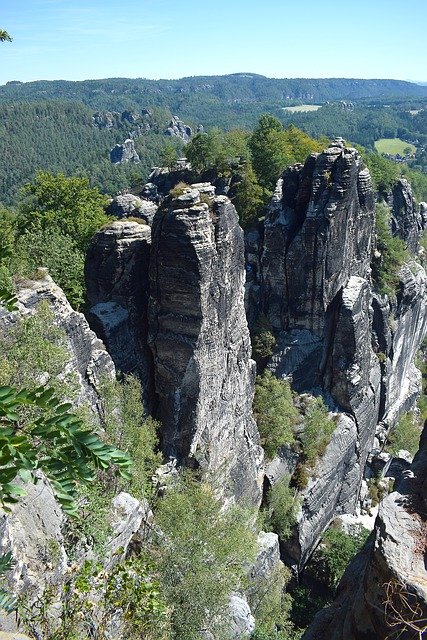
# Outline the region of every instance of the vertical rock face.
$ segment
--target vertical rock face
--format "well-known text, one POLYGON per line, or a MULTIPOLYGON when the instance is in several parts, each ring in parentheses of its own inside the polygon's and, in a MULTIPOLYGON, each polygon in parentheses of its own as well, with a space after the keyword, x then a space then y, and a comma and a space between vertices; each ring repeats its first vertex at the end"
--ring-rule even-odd
POLYGON ((392 215, 391 219, 393 235, 400 237, 405 243, 408 249, 414 253, 418 250, 420 236, 424 227, 424 223, 421 211, 416 202, 413 195, 411 186, 405 178, 401 178, 397 182, 392 191, 392 215))
POLYGON ((222 493, 236 499, 259 503, 262 478, 262 451, 251 409, 254 388, 255 366, 250 357, 250 339, 244 311, 244 257, 243 236, 234 207, 225 196, 215 197, 211 207, 201 202, 198 190, 190 189, 171 203, 170 209, 157 212, 153 224, 152 257, 150 268, 150 345, 153 351, 155 370, 155 390, 159 397, 159 410, 163 428, 163 447, 166 454, 177 458, 179 462, 197 466, 207 473, 222 493))
POLYGON ((317 336, 323 336, 325 314, 330 304, 341 288, 345 287, 351 275, 365 278, 369 275, 370 253, 373 224, 374 201, 369 174, 364 167, 357 150, 345 148, 340 141, 321 154, 310 156, 304 166, 297 165, 286 170, 274 196, 273 204, 266 218, 264 249, 262 264, 266 311, 273 327, 279 331, 294 328, 307 329, 317 336))
POLYGON ((17 294, 18 302, 18 311, 7 312, 0 308, 0 331, 7 333, 10 326, 22 317, 26 317, 35 313, 40 302, 47 302, 52 313, 52 322, 65 332, 67 342, 66 346, 69 358, 64 367, 64 372, 73 372, 76 376, 78 396, 76 404, 85 404, 90 407, 95 417, 99 416, 99 389, 103 376, 113 376, 115 372, 114 364, 104 345, 90 328, 84 316, 72 309, 63 292, 44 270, 40 270, 39 279, 34 281, 27 281, 19 290, 17 294))
POLYGON ((355 509, 367 456, 373 444, 379 414, 381 373, 379 362, 371 346, 372 322, 370 271, 371 250, 374 226, 374 200, 370 177, 355 149, 348 148, 338 139, 324 153, 311 155, 304 165, 297 165, 286 170, 278 184, 265 223, 264 245, 261 262, 264 311, 276 333, 277 347, 267 367, 279 377, 292 375, 294 388, 322 393, 338 413, 337 426, 325 454, 318 462, 308 486, 302 493, 301 515, 294 537, 283 547, 288 560, 301 569, 325 527, 337 514, 355 509))
POLYGON ((401 638, 407 640, 419 636, 414 630, 402 622, 421 620, 417 627, 423 628, 427 614, 427 595, 425 561, 426 544, 425 539, 425 525, 427 505, 427 432, 425 428, 419 451, 415 458, 410 470, 398 484, 396 490, 381 503, 373 537, 368 542, 364 550, 352 561, 342 579, 332 606, 319 612, 314 621, 303 636, 304 640, 364 640, 368 638, 384 639, 398 636, 392 635, 393 630, 401 638), (385 608, 384 604, 387 600, 393 605, 397 614, 389 607, 385 608))
POLYGON ((151 231, 148 225, 123 220, 112 223, 98 232, 92 239, 88 252, 85 267, 85 271, 90 322, 107 346, 117 368, 126 373, 135 373, 142 383, 146 405, 151 408, 153 397, 153 369, 151 352, 147 345, 148 333, 148 322, 147 313, 149 293, 149 284, 148 279, 151 239, 151 231))

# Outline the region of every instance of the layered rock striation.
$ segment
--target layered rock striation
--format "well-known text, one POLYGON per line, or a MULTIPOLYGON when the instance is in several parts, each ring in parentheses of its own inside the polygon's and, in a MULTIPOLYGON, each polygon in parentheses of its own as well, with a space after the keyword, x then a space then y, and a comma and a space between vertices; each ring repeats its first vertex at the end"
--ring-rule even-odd
POLYGON ((89 247, 85 265, 85 271, 89 312, 88 317, 92 326, 105 343, 118 369, 123 372, 135 374, 142 383, 146 407, 151 410, 153 402, 153 363, 148 341, 149 266, 151 242, 151 230, 148 225, 124 220, 112 223, 95 234, 89 247))
MULTIPOLYGON (((267 366, 278 377, 292 376, 294 389, 322 395, 336 415, 337 426, 325 453, 316 464, 307 487, 303 490, 300 518, 293 537, 282 549, 289 562, 301 569, 324 529, 337 514, 355 511, 368 454, 377 442, 375 438, 377 423, 383 419, 390 426, 399 414, 413 406, 419 391, 419 374, 413 364, 415 353, 426 332, 426 275, 422 267, 415 263, 403 267, 400 274, 400 287, 395 299, 374 293, 370 265, 375 244, 374 214, 375 202, 370 177, 357 151, 348 147, 338 138, 324 153, 311 155, 304 164, 288 168, 279 181, 266 217, 259 272, 249 285, 249 300, 260 299, 259 306, 266 316, 277 339, 277 345, 267 366)), ((404 234, 408 249, 417 250, 421 224, 415 214, 412 219, 401 223, 395 234, 404 234)), ((247 247, 252 267, 256 272, 256 248, 251 235, 247 247)), ((400 194, 404 186, 402 182, 395 195, 395 219, 400 194)), ((416 204, 411 200, 412 212, 417 210, 416 204)))
POLYGON ((425 564, 426 544, 427 482, 427 429, 424 430, 420 448, 410 469, 397 484, 394 492, 385 498, 380 507, 373 534, 363 550, 350 564, 340 583, 335 600, 331 607, 320 611, 304 635, 304 640, 364 640, 368 638, 382 639, 396 637, 408 640, 419 636, 427 623, 427 593, 425 564))
POLYGON ((251 408, 254 389, 255 365, 251 358, 250 338, 244 311, 244 243, 236 212, 228 198, 221 196, 214 198, 210 205, 200 202, 199 190, 189 189, 156 214, 153 224, 152 253, 150 268, 150 302, 149 309, 150 343, 154 358, 155 384, 162 427, 162 441, 165 454, 175 458, 181 463, 200 468, 224 495, 258 505, 261 497, 262 471, 262 451, 251 408))

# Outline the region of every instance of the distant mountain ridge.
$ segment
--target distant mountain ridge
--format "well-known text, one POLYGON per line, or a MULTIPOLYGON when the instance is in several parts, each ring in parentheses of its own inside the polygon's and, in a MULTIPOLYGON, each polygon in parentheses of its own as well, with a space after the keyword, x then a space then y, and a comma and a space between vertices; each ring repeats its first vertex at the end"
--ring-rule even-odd
POLYGON ((14 81, 0 87, 0 101, 30 101, 44 99, 59 99, 78 100, 94 108, 111 108, 112 97, 120 98, 117 104, 118 109, 123 105, 123 97, 135 107, 147 102, 148 96, 160 105, 175 109, 186 94, 198 94, 215 100, 237 103, 247 103, 265 101, 288 101, 301 100, 312 102, 334 100, 355 100, 367 98, 418 97, 427 97, 427 86, 405 81, 388 79, 308 78, 275 79, 247 72, 218 76, 202 76, 186 77, 176 80, 159 79, 161 80, 114 78, 98 80, 68 81, 61 80, 49 81, 43 80, 25 83, 14 81))

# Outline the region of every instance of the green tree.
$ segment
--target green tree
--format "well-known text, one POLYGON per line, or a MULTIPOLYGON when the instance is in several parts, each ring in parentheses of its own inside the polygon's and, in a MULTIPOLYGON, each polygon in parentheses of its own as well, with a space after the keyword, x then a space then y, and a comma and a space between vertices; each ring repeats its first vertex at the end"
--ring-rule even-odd
POLYGON ((371 264, 373 280, 376 287, 380 293, 395 297, 399 279, 399 271, 408 256, 404 241, 399 238, 392 235, 389 222, 390 218, 390 211, 386 204, 379 203, 376 207, 375 216, 376 246, 379 255, 375 255, 371 264))
POLYGON ((358 525, 353 525, 347 533, 338 528, 332 527, 326 530, 322 537, 321 542, 314 553, 312 562, 313 566, 313 571, 317 577, 331 589, 335 588, 352 558, 358 553, 365 543, 370 532, 362 526, 358 525))
POLYGON ((245 165, 243 176, 236 188, 235 195, 232 200, 238 213, 241 226, 245 228, 256 221, 264 204, 264 192, 258 183, 255 173, 250 162, 245 165))
POLYGON ((207 133, 202 132, 195 135, 187 146, 185 152, 187 158, 191 164, 193 170, 197 172, 202 172, 210 168, 214 168, 221 172, 226 168, 227 162, 227 157, 226 150, 223 143, 222 134, 219 129, 213 129, 207 133))
POLYGON ((304 418, 304 430, 301 439, 304 457, 309 465, 314 465, 318 457, 324 455, 326 448, 330 441, 334 430, 336 426, 334 420, 330 418, 327 407, 325 405, 322 397, 317 397, 312 400, 306 412, 304 418))
POLYGON ((171 143, 167 143, 162 150, 160 154, 160 162, 161 166, 167 167, 171 170, 176 165, 178 157, 177 150, 175 146, 171 143))
POLYGON ((53 230, 72 237, 80 249, 85 250, 92 236, 108 219, 103 210, 109 201, 95 188, 90 188, 88 180, 84 178, 67 177, 62 174, 54 175, 48 172, 40 171, 33 182, 25 185, 22 192, 28 197, 21 206, 18 221, 21 232, 40 230, 53 230))
POLYGON ((293 526, 297 521, 298 514, 300 506, 300 502, 298 498, 297 491, 289 486, 289 482, 290 478, 285 476, 269 489, 267 496, 267 521, 275 533, 284 541, 289 538, 293 526))
POLYGON ((235 506, 224 511, 222 502, 215 497, 208 486, 185 474, 175 487, 167 490, 164 498, 159 502, 155 521, 163 533, 156 548, 151 551, 158 569, 161 591, 171 611, 172 640, 202 640, 204 629, 208 628, 213 634, 221 627, 219 617, 226 610, 231 592, 239 588, 245 572, 245 567, 254 557, 256 550, 256 535, 247 522, 252 515, 235 506))
POLYGON ((263 114, 260 118, 258 124, 253 133, 250 139, 249 144, 252 154, 253 167, 260 185, 272 192, 277 180, 287 165, 292 162, 292 150, 288 140, 286 138, 283 126, 279 120, 273 116, 268 114, 263 114))
POLYGON ((270 371, 265 370, 262 376, 258 376, 256 380, 253 408, 254 414, 261 437, 261 442, 267 458, 272 459, 277 453, 277 449, 281 445, 294 443, 295 439, 293 429, 299 418, 299 414, 293 403, 293 397, 289 381, 275 378, 270 371))

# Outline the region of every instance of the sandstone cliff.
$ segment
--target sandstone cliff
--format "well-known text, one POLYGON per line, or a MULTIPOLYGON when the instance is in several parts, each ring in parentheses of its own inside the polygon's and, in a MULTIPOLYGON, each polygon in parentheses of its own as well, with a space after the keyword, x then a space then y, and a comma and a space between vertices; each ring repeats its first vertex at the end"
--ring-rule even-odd
POLYGON ((199 191, 192 189, 185 192, 156 214, 153 224, 149 318, 150 344, 154 355, 155 389, 159 399, 159 417, 162 423, 162 441, 165 454, 177 458, 179 462, 201 468, 224 495, 260 504, 262 478, 262 451, 251 409, 254 388, 255 364, 250 358, 251 348, 243 301, 244 293, 244 251, 243 236, 234 207, 226 197, 216 197, 210 206, 200 202, 199 191))
POLYGON ((374 532, 363 551, 351 562, 338 587, 336 598, 332 606, 319 612, 314 621, 303 636, 304 640, 355 640, 397 638, 405 640, 422 637, 421 632, 427 625, 427 596, 425 562, 426 544, 427 470, 427 431, 425 428, 420 448, 410 469, 398 483, 393 493, 386 497, 380 506, 374 532))
MULTIPOLYGON (((331 410, 337 413, 337 426, 325 454, 317 463, 307 488, 303 491, 300 518, 292 539, 285 544, 283 550, 289 562, 301 569, 328 523, 339 513, 353 512, 356 507, 367 457, 374 444, 378 420, 390 425, 402 411, 412 407, 419 391, 419 375, 412 362, 427 329, 424 309, 427 298, 425 271, 417 264, 402 267, 400 288, 396 299, 374 294, 370 265, 375 240, 374 223, 375 204, 370 177, 357 151, 336 140, 323 153, 310 156, 304 165, 297 165, 286 170, 279 181, 265 221, 262 247, 257 250, 258 239, 252 231, 247 240, 247 254, 252 268, 247 290, 249 306, 255 302, 267 317, 278 342, 267 367, 278 377, 292 376, 294 389, 323 395, 331 410)), ((404 234, 409 248, 416 249, 421 228, 415 214, 403 224, 401 212, 399 233, 404 234)), ((397 186, 394 202, 397 209, 400 192, 406 185, 397 186)))
POLYGON ((136 374, 142 383, 146 407, 151 409, 153 401, 153 366, 151 352, 148 346, 148 309, 149 287, 148 277, 151 242, 151 231, 148 225, 123 220, 112 223, 95 234, 88 249, 85 268, 90 323, 105 343, 118 369, 123 372, 136 374))

